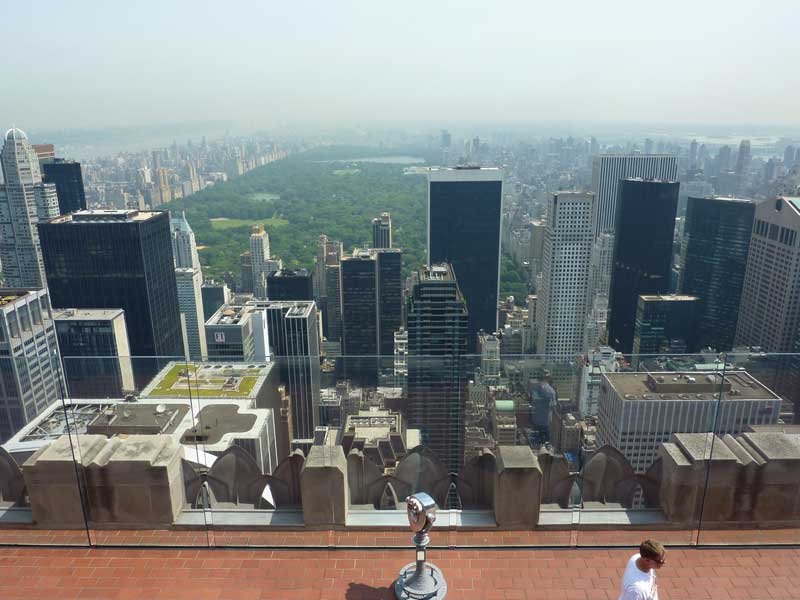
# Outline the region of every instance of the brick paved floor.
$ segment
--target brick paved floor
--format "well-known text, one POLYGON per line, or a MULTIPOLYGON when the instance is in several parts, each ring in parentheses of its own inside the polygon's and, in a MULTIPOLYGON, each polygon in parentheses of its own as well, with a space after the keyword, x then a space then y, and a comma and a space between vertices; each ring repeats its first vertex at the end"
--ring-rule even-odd
MULTIPOLYGON (((392 596, 389 586, 400 568, 414 557, 409 550, 269 550, 6 547, 0 549, 0 598, 26 600, 71 598, 201 600, 267 599, 274 600, 389 600, 392 596)), ((573 549, 557 550, 431 550, 430 557, 444 572, 449 582, 449 600, 552 600, 616 600, 619 578, 632 549, 594 550, 573 549)), ((668 550, 667 563, 659 574, 660 600, 752 599, 757 600, 800 600, 800 548, 761 549, 672 549, 668 550)))

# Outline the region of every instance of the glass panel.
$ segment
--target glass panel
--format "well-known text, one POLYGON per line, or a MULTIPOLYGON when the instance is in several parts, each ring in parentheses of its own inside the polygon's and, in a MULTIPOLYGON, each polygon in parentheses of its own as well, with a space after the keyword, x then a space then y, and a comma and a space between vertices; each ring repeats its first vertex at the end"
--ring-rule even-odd
POLYGON ((183 430, 195 425, 193 407, 181 390, 187 390, 185 362, 167 357, 84 357, 70 356, 62 359, 73 422, 71 441, 84 462, 79 470, 83 475, 84 510, 93 545, 209 545, 204 520, 196 530, 185 525, 186 451, 180 442, 183 430), (176 392, 170 397, 161 397, 159 377, 168 378, 176 392))
MULTIPOLYGON (((644 539, 653 538, 670 545, 691 544, 699 515, 691 508, 676 512, 671 503, 685 501, 688 491, 675 488, 669 466, 675 458, 676 435, 689 438, 694 446, 705 446, 717 405, 714 386, 706 385, 703 364, 707 359, 700 355, 623 355, 608 348, 602 348, 577 363, 576 390, 577 402, 570 402, 583 425, 580 463, 575 473, 576 492, 573 505, 578 545, 636 547, 644 539)), ((550 440, 556 450, 559 445, 559 426, 564 437, 571 422, 559 416, 560 408, 553 413, 550 440)), ((704 476, 699 476, 699 487, 691 492, 702 494, 704 476)))
POLYGON ((30 332, 10 337, 2 353, 15 355, 0 357, 0 385, 2 408, 0 412, 0 440, 3 444, 0 453, 0 509, 4 526, 0 530, 0 543, 15 544, 51 544, 87 546, 90 539, 84 516, 83 489, 79 482, 79 471, 75 464, 75 457, 80 455, 80 450, 68 434, 75 416, 64 396, 64 387, 51 320, 48 313, 30 332), (57 444, 50 452, 44 453, 53 443, 57 444))
POLYGON ((251 546, 316 545, 327 541, 327 533, 315 534, 319 541, 308 541, 305 536, 287 533, 287 529, 304 527, 299 495, 300 475, 304 456, 314 442, 314 427, 318 420, 320 357, 292 360, 282 357, 272 357, 268 360, 233 360, 229 357, 222 361, 213 360, 191 364, 192 387, 199 409, 197 419, 199 428, 197 443, 203 447, 206 460, 204 474, 206 492, 205 503, 208 523, 214 526, 212 537, 214 546, 251 546))
POLYGON ((713 451, 709 465, 698 543, 704 545, 725 544, 797 544, 800 538, 797 498, 800 485, 800 448, 797 425, 792 425, 800 392, 800 357, 795 354, 767 354, 754 350, 725 354, 724 378, 719 378, 720 403, 714 426, 713 451))

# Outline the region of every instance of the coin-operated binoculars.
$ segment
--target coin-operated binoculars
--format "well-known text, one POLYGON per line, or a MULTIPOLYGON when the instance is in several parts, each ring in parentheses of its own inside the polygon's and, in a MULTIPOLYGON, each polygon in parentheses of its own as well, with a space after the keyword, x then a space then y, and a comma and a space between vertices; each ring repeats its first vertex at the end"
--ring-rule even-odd
POLYGON ((394 586, 396 597, 400 600, 441 600, 446 597, 447 585, 441 570, 431 563, 426 563, 426 547, 430 541, 428 534, 436 519, 437 505, 433 498, 425 493, 418 493, 408 497, 407 502, 407 510, 410 527, 415 533, 413 540, 416 550, 416 561, 405 566, 400 572, 394 586))

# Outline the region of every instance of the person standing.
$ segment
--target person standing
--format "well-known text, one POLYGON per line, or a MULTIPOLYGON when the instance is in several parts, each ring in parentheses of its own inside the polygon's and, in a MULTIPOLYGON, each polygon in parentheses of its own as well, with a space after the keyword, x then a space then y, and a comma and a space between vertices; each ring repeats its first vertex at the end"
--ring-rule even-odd
POLYGON ((665 563, 666 551, 662 544, 652 539, 642 541, 638 553, 633 555, 629 560, 622 578, 620 600, 658 600, 658 594, 655 571, 661 568, 665 563))

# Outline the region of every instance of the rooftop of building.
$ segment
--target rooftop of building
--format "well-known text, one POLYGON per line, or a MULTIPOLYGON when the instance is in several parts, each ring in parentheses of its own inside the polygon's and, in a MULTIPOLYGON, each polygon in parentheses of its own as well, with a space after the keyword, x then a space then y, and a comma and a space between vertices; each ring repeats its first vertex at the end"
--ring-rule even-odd
POLYGON ((109 320, 114 319, 124 314, 124 309, 84 308, 64 308, 62 309, 53 309, 52 314, 54 320, 64 321, 105 320, 109 320))
POLYGON ((165 213, 162 211, 143 211, 132 209, 95 209, 91 210, 83 210, 56 217, 46 221, 51 224, 70 224, 93 223, 124 222, 141 222, 158 216, 165 213))
POLYGON ((236 303, 231 298, 231 302, 223 305, 206 321, 206 326, 240 326, 248 319, 251 313, 250 307, 236 303))
POLYGON ((596 155, 596 158, 611 157, 654 157, 675 158, 675 154, 661 153, 606 153, 602 154, 596 155))
POLYGON ((661 373, 625 372, 604 373, 603 376, 615 390, 620 397, 626 400, 714 400, 722 396, 722 400, 771 400, 780 401, 780 397, 747 372, 739 371, 725 374, 723 383, 721 372, 665 372, 661 373))
POLYGON ((269 278, 296 277, 308 277, 309 273, 308 269, 302 268, 296 269, 281 269, 277 271, 267 274, 269 278))
POLYGON ((623 181, 647 182, 656 183, 664 183, 676 184, 680 183, 676 180, 670 180, 654 178, 638 177, 625 177, 620 180, 623 181))
POLYGON ((789 204, 800 214, 800 197, 790 196, 782 196, 783 200, 789 204))
POLYGON ((357 437, 365 439, 367 443, 385 437, 392 432, 401 432, 402 424, 401 416, 397 413, 386 410, 382 410, 373 408, 369 410, 360 410, 357 415, 351 415, 347 416, 344 431, 354 432, 357 437))
POLYGON ((14 302, 32 293, 32 290, 19 289, 13 288, 0 288, 0 307, 14 302))
POLYGON ((109 436, 148 435, 168 434, 185 445, 198 443, 197 423, 203 425, 204 449, 218 451, 228 447, 234 434, 261 429, 269 409, 251 409, 252 402, 249 398, 196 397, 190 398, 175 392, 171 397, 141 397, 129 402, 130 398, 70 399, 54 402, 1 446, 20 464, 34 452, 66 435, 96 434, 109 436))
POLYGON ((273 366, 269 363, 250 364, 202 363, 190 364, 171 362, 161 371, 141 393, 141 398, 184 398, 193 397, 243 399, 254 398, 273 366))
POLYGON ((448 263, 441 263, 428 266, 423 266, 419 271, 421 281, 455 281, 455 275, 451 265, 448 263))
POLYGON ((12 141, 27 140, 27 135, 21 130, 17 128, 13 127, 7 130, 4 137, 6 141, 12 141))
POLYGON ((449 167, 431 167, 427 169, 429 182, 457 182, 480 181, 503 181, 503 169, 499 167, 486 167, 466 165, 465 166, 449 167))
POLYGON ((316 305, 314 301, 308 300, 260 300, 251 298, 247 303, 246 308, 268 309, 278 307, 287 308, 286 317, 291 318, 306 318, 309 316, 316 305))
POLYGON ((753 204, 756 202, 753 199, 731 196, 712 195, 708 196, 703 196, 699 197, 690 195, 689 198, 695 198, 699 199, 726 202, 753 204))
POLYGON ((650 302, 658 301, 671 302, 692 301, 699 300, 699 297, 691 295, 673 294, 664 294, 666 295, 657 294, 655 295, 640 295, 639 298, 645 301, 650 302))

